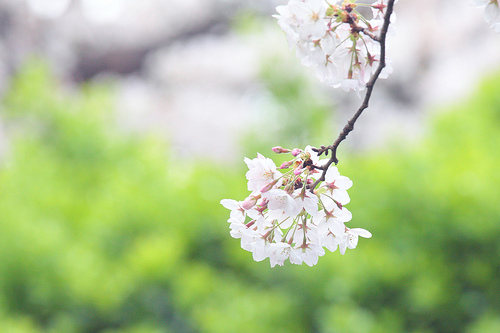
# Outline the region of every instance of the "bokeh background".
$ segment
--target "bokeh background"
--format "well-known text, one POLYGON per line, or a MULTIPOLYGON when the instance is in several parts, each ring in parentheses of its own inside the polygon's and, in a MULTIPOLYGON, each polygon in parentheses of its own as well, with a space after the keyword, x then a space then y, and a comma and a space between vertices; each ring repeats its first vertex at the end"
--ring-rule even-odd
POLYGON ((349 207, 355 217, 348 225, 371 230, 373 239, 361 239, 356 251, 327 253, 315 267, 287 265, 270 269, 268 261, 256 263, 229 234, 226 211, 218 202, 224 198, 242 199, 247 196, 243 156, 254 157, 257 151, 272 157, 271 146, 298 147, 331 143, 360 102, 358 97, 318 85, 313 73, 299 64, 272 16, 279 1, 247 0, 0 0, 0 332, 137 332, 420 332, 500 332, 500 36, 487 28, 480 9, 468 5, 468 0, 400 0, 396 7, 397 23, 389 48, 395 71, 389 79, 378 83, 370 106, 339 150, 339 171, 354 180, 349 207))

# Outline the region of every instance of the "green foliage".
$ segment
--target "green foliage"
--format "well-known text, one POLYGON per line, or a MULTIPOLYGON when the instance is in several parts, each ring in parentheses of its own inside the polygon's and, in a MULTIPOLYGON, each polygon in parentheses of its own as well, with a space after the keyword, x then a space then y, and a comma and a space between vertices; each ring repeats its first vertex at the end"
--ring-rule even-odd
MULTIPOLYGON (((498 332, 500 325, 500 204, 500 177, 498 173, 500 138, 500 98, 496 91, 500 77, 485 83, 475 97, 450 112, 442 112, 431 126, 428 137, 417 146, 406 146, 359 157, 344 157, 339 170, 354 180, 349 207, 355 217, 348 225, 368 228, 373 234, 372 240, 361 239, 357 249, 344 255, 329 253, 314 267, 288 265, 271 269, 267 261, 258 263, 228 235, 227 212, 218 202, 223 198, 242 198, 247 194, 243 168, 230 171, 223 165, 200 161, 189 164, 175 157, 160 138, 123 132, 116 126, 108 86, 88 86, 79 91, 63 92, 43 65, 33 63, 17 76, 1 108, 10 133, 9 147, 0 169, 0 332, 343 332, 498 332)), ((283 87, 282 100, 293 99, 303 88, 283 87)))
POLYGON ((449 111, 440 113, 432 125, 432 133, 416 147, 405 146, 386 153, 376 153, 342 167, 355 181, 350 208, 355 212, 356 220, 362 221, 375 237, 364 245, 369 257, 367 271, 371 286, 377 280, 394 294, 389 301, 385 293, 378 293, 368 300, 362 291, 360 295, 372 311, 387 310, 390 301, 393 311, 397 311, 404 324, 403 331, 463 332, 476 331, 476 324, 486 328, 481 332, 495 332, 500 315, 500 283, 497 277, 500 267, 500 204, 500 178, 497 168, 500 158, 497 152, 500 145, 500 97, 497 92, 500 77, 495 77, 484 83, 474 97, 449 111))
MULTIPOLYGON (((165 144, 156 138, 139 137, 121 132, 113 124, 108 87, 88 87, 70 96, 62 94, 43 66, 33 63, 27 70, 19 75, 4 103, 5 114, 9 117, 14 138, 0 173, 0 279, 0 331, 98 332, 184 332, 197 331, 220 332, 219 322, 223 320, 228 332, 241 331, 256 331, 260 324, 279 325, 276 321, 291 309, 288 297, 245 286, 230 272, 224 272, 219 269, 225 261, 222 240, 226 238, 226 226, 223 209, 217 202, 225 195, 239 195, 228 190, 224 181, 240 182, 215 167, 202 164, 187 167, 170 154, 165 144), (274 307, 275 301, 280 301, 284 306, 274 307), (242 301, 235 305, 233 296, 242 301), (242 330, 236 328, 244 323, 242 330)), ((281 326, 284 331, 297 321, 281 326)))

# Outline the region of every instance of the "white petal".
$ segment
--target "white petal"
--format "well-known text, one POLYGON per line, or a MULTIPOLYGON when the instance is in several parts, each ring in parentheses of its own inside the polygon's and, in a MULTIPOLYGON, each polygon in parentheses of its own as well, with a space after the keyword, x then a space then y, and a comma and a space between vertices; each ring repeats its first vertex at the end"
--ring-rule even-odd
POLYGON ((352 218, 352 213, 346 208, 344 207, 340 210, 335 211, 335 215, 339 221, 344 223, 350 221, 352 218))
POLYGON ((339 243, 339 250, 342 255, 344 255, 347 247, 347 239, 346 237, 342 237, 340 242, 339 243))
POLYGON ((349 203, 350 202, 350 198, 346 190, 338 189, 334 189, 331 194, 332 194, 332 198, 337 201, 343 205, 345 205, 349 203))
POLYGON ((372 234, 368 231, 364 229, 360 228, 352 228, 354 229, 350 229, 349 232, 350 233, 366 238, 371 238, 372 236, 372 234))
POLYGON ((245 156, 244 161, 247 165, 249 169, 252 169, 254 167, 254 163, 253 160, 250 159, 246 157, 245 156))
POLYGON ((347 243, 347 247, 350 249, 354 249, 357 245, 359 239, 358 235, 353 234, 349 233, 348 232, 347 243))
POLYGON ((231 223, 230 228, 230 235, 234 238, 241 238, 245 230, 247 229, 245 225, 241 223, 231 223))
POLYGON ((238 201, 231 199, 224 199, 220 201, 220 204, 224 206, 226 208, 230 210, 235 210, 240 208, 238 202, 238 201))
POLYGON ((261 246, 256 246, 255 250, 253 252, 253 259, 258 262, 263 260, 268 257, 267 248, 267 246, 263 246, 263 244, 258 244, 261 246))
POLYGON ((303 261, 303 259, 301 253, 302 252, 301 249, 293 249, 293 247, 290 251, 290 254, 289 259, 292 264, 297 264, 301 265, 303 261))
POLYGON ((344 176, 340 176, 336 178, 335 183, 335 187, 336 185, 339 189, 343 189, 346 190, 353 186, 353 182, 348 177, 344 176))
POLYGON ((329 229, 334 235, 339 237, 342 236, 345 231, 345 227, 344 224, 338 221, 333 221, 331 218, 328 224, 327 224, 329 229))
POLYGON ((307 265, 311 267, 317 264, 319 258, 317 254, 315 252, 311 251, 306 251, 303 256, 304 261, 307 265))
POLYGON ((337 167, 333 166, 330 166, 325 176, 326 181, 331 183, 332 182, 336 180, 340 175, 340 174, 337 167))
POLYGON ((499 5, 492 2, 490 2, 486 7, 484 11, 484 18, 487 23, 492 23, 495 21, 496 21, 500 14, 499 5))

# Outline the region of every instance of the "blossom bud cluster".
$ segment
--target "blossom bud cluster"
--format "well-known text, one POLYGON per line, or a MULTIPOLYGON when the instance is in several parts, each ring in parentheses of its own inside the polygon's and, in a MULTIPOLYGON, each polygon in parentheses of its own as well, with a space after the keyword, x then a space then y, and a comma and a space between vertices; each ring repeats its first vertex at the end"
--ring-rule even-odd
POLYGON ((500 33, 500 11, 499 0, 470 0, 471 4, 478 7, 484 7, 484 18, 487 23, 491 24, 491 28, 495 30, 498 33, 500 33))
POLYGON ((296 148, 292 150, 275 147, 273 152, 291 154, 291 160, 285 162, 278 168, 272 160, 259 154, 255 159, 244 158, 249 169, 246 175, 250 195, 242 201, 227 199, 221 200, 221 204, 230 211, 230 233, 232 237, 241 239, 241 248, 251 252, 255 261, 261 261, 269 257, 271 266, 283 265, 287 259, 294 264, 305 264, 312 266, 316 264, 319 257, 325 255, 325 248, 332 252, 339 248, 340 253, 344 254, 347 248, 352 249, 357 246, 359 236, 367 238, 371 237, 371 233, 363 229, 346 227, 345 223, 351 220, 352 214, 344 207, 350 200, 347 190, 353 185, 349 178, 340 175, 336 166, 330 166, 325 175, 325 180, 313 189, 313 184, 322 176, 322 167, 326 160, 320 160, 318 154, 309 146, 304 150, 296 148))
MULTIPOLYGON (((387 0, 379 0, 371 4, 356 4, 356 0, 333 0, 328 2, 324 0, 290 0, 287 5, 277 7, 276 9, 279 15, 275 15, 280 26, 286 34, 290 48, 294 48, 303 65, 315 68, 317 76, 321 82, 336 88, 341 87, 346 91, 353 90, 358 92, 363 90, 378 66, 380 59, 380 43, 376 40, 383 23, 387 0), (366 18, 357 11, 358 6, 372 7, 372 19, 366 18)), ((380 78, 387 78, 392 71, 391 60, 386 58, 386 66, 380 74, 380 78)))

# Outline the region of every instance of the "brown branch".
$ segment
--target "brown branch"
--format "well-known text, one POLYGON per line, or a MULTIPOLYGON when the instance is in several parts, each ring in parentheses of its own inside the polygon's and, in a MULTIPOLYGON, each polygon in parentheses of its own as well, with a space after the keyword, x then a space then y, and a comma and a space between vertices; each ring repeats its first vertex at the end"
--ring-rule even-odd
POLYGON ((311 187, 310 191, 313 192, 317 185, 321 182, 325 180, 326 172, 332 163, 338 164, 337 151, 338 147, 342 141, 346 139, 347 135, 352 131, 357 120, 363 112, 364 110, 368 108, 370 99, 373 91, 374 86, 381 72, 386 65, 386 37, 390 22, 390 17, 393 11, 394 4, 395 0, 388 0, 384 21, 378 40, 380 44, 380 62, 375 72, 366 85, 367 89, 362 104, 352 118, 347 123, 333 144, 327 147, 323 147, 317 150, 319 156, 323 153, 328 154, 328 150, 331 150, 331 156, 325 165, 322 166, 323 171, 321 176, 311 187))

